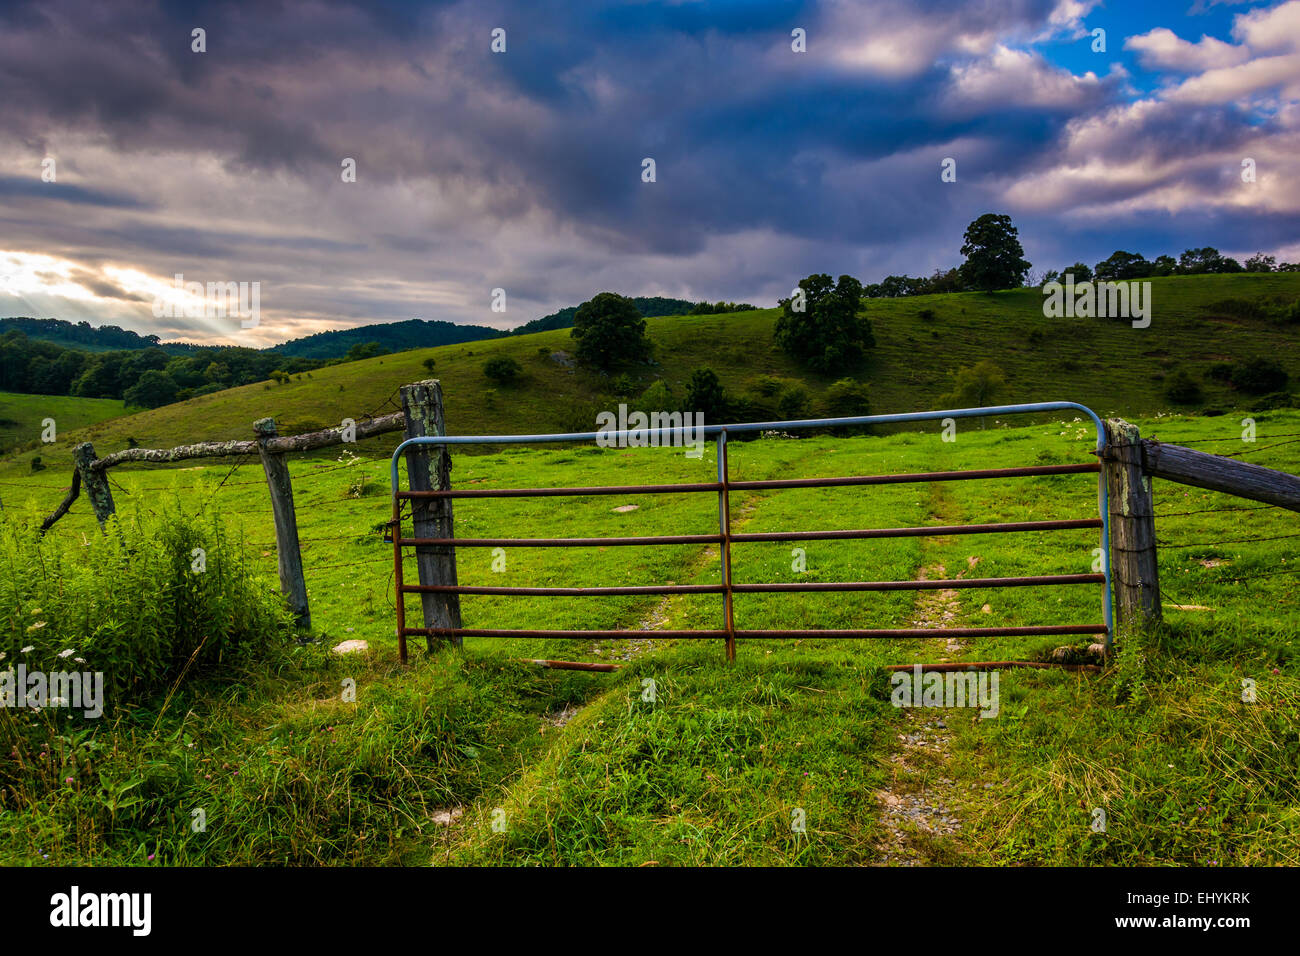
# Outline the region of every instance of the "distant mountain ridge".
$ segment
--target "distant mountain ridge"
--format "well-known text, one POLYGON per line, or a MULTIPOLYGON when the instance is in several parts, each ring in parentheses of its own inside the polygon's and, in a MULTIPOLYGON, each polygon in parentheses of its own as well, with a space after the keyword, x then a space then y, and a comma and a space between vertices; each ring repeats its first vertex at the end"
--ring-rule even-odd
POLYGON ((293 357, 328 359, 344 357, 353 346, 375 342, 393 352, 496 338, 510 334, 501 330, 475 325, 461 325, 441 320, 413 319, 399 322, 373 324, 347 329, 319 333, 286 342, 266 350, 293 357))
POLYGON ((13 330, 20 331, 29 338, 53 343, 64 347, 90 351, 130 350, 160 347, 159 337, 155 335, 142 336, 135 332, 111 325, 94 327, 85 321, 74 323, 64 320, 49 318, 41 319, 29 317, 0 318, 0 335, 13 330))
MULTIPOLYGON (((414 319, 389 323, 380 323, 318 333, 259 350, 299 358, 327 359, 344 358, 353 346, 376 342, 391 352, 484 340, 572 327, 578 306, 570 306, 507 331, 478 325, 462 325, 441 320, 414 319)), ((157 335, 143 335, 115 326, 93 326, 84 321, 76 322, 49 318, 11 317, 0 319, 0 336, 11 330, 19 330, 30 339, 50 342, 64 347, 95 352, 160 348, 172 355, 192 353, 196 350, 231 347, 203 345, 179 341, 161 342, 157 335)), ((697 304, 689 300, 653 296, 632 298, 636 306, 645 317, 686 314, 697 304)))

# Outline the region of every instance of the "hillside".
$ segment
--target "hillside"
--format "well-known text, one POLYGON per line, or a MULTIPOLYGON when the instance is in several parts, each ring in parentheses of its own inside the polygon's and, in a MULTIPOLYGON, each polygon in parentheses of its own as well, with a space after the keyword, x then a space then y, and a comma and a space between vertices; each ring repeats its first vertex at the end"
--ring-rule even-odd
MULTIPOLYGON (((1240 303, 1300 296, 1300 273, 1157 278, 1152 280, 1154 308, 1151 326, 1143 330, 1109 319, 1049 319, 1042 316, 1040 292, 1028 289, 993 294, 965 293, 870 301, 867 305, 878 345, 857 377, 869 383, 873 409, 880 412, 935 408, 957 369, 991 357, 1006 373, 1008 384, 1002 402, 1068 399, 1087 404, 1103 415, 1155 415, 1175 408, 1163 395, 1163 380, 1178 367, 1200 380, 1205 398, 1196 408, 1249 409, 1259 403, 1209 376, 1212 365, 1260 356, 1274 357, 1300 382, 1300 327, 1249 316, 1240 303)), ((41 450, 45 461, 69 461, 74 442, 90 437, 100 455, 125 447, 129 437, 148 447, 249 437, 254 419, 275 415, 284 433, 310 430, 394 409, 390 402, 401 384, 430 377, 422 362, 433 357, 446 396, 448 429, 455 434, 592 429, 596 410, 617 406, 612 378, 570 368, 552 355, 572 347, 568 330, 552 331, 414 351, 319 369, 280 385, 256 383, 99 424, 79 433, 61 432, 59 445, 41 450), (524 378, 515 388, 493 389, 482 373, 483 362, 497 355, 511 356, 524 367, 524 378)), ((647 320, 657 363, 630 371, 637 390, 662 377, 680 397, 692 369, 708 364, 732 394, 744 392, 773 377, 805 382, 816 413, 829 379, 804 373, 771 344, 776 309, 715 316, 660 317, 647 320)), ((5 468, 25 470, 28 452, 5 468)))
POLYGON ((51 418, 55 423, 56 434, 64 431, 75 432, 95 423, 127 414, 122 401, 111 399, 93 399, 0 392, 0 454, 6 453, 13 447, 40 441, 44 419, 51 418))
MULTIPOLYGON (((666 298, 665 297, 633 297, 634 304, 644 317, 652 317, 687 314, 696 304, 688 300, 666 298)), ((544 317, 530 321, 512 330, 512 334, 523 335, 572 327, 578 306, 570 306, 544 317)))
POLYGON ((360 327, 319 333, 286 342, 269 350, 288 356, 311 358, 334 358, 344 356, 355 345, 377 342, 390 351, 432 347, 500 337, 508 333, 484 326, 460 325, 446 321, 413 319, 407 321, 366 325, 360 327))

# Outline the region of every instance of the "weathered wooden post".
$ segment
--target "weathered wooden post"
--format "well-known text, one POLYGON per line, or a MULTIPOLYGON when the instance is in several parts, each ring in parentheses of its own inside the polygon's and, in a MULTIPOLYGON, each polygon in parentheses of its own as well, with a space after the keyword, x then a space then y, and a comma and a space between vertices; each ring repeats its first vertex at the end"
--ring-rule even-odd
POLYGON ((1110 525, 1110 566, 1115 595, 1117 623, 1120 630, 1158 621, 1162 618, 1156 547, 1154 509, 1151 481, 1144 467, 1144 453, 1137 427, 1122 420, 1106 420, 1106 444, 1102 462, 1108 489, 1110 525))
MULTIPOLYGON (((440 381, 426 380, 400 388, 406 438, 445 435, 445 423, 440 381)), ((418 445, 406 451, 409 486, 411 491, 450 490, 451 458, 446 446, 418 445)), ((452 500, 443 498, 411 499, 412 509, 413 538, 450 538, 454 536, 452 500)), ((457 585, 455 546, 416 546, 416 556, 420 585, 457 585)), ((461 628, 459 594, 425 594, 421 595, 425 628, 461 628)), ((431 652, 435 646, 434 638, 426 637, 426 645, 431 652)), ((450 639, 457 647, 463 643, 459 636, 450 639)))
POLYGON ((310 613, 300 550, 290 475, 285 453, 270 451, 269 442, 278 436, 274 418, 264 418, 253 423, 260 456, 268 484, 272 506, 277 546, 278 568, 282 593, 288 602, 301 628, 309 629, 311 625, 310 613))
POLYGON ((86 442, 76 446, 74 450, 74 463, 88 498, 91 502, 96 517, 102 529, 108 517, 115 513, 115 506, 105 469, 93 469, 92 464, 97 458, 92 443, 86 442))

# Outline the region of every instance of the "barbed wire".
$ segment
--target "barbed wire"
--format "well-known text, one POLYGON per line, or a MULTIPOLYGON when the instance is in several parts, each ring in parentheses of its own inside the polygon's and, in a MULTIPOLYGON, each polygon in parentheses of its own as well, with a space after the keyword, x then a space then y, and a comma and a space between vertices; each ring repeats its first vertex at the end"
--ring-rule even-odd
POLYGON ((323 469, 317 469, 294 476, 294 480, 301 478, 315 478, 344 468, 355 467, 359 463, 366 460, 358 457, 355 459, 337 464, 331 467, 323 469))
POLYGON ((70 481, 67 485, 58 485, 36 484, 25 482, 4 480, 0 480, 0 485, 8 485, 33 489, 45 490, 66 491, 71 485, 70 481))
POLYGON ((1221 457, 1237 457, 1242 455, 1256 453, 1282 446, 1300 442, 1300 437, 1286 441, 1278 442, 1256 448, 1247 448, 1231 454, 1222 455, 1221 457))
POLYGON ((1214 513, 1244 512, 1273 509, 1282 507, 1275 505, 1249 506, 1238 507, 1216 508, 1182 512, 1155 512, 1154 517, 1162 518, 1197 515, 1201 514, 1214 513))
POLYGON ((391 555, 384 555, 326 565, 304 565, 304 573, 350 567, 355 567, 359 565, 370 565, 378 563, 381 560, 387 561, 391 563, 392 558, 391 555))
MULTIPOLYGON (((1182 445, 1200 443, 1217 442, 1238 441, 1242 441, 1241 434, 1237 434, 1230 437, 1217 438, 1183 439, 1160 439, 1153 436, 1152 440, 1158 441, 1165 444, 1178 444, 1182 445)), ((1268 438, 1283 438, 1300 437, 1300 432, 1294 433, 1282 433, 1275 435, 1269 435, 1268 438)))
POLYGON ((1250 543, 1272 541, 1300 537, 1300 532, 1292 534, 1212 541, 1180 543, 1167 543, 1157 540, 1156 544, 1158 548, 1168 548, 1217 547, 1221 545, 1250 543))
MULTIPOLYGON (((301 543, 346 542, 360 543, 362 539, 380 536, 381 532, 373 530, 368 530, 360 533, 312 537, 301 537, 297 540, 301 543)), ((259 542, 250 542, 250 546, 259 547, 268 547, 277 546, 275 541, 267 543, 259 542)))
POLYGON ((361 417, 365 419, 372 419, 376 417, 375 413, 383 409, 391 404, 397 412, 402 410, 401 405, 393 401, 394 397, 400 394, 400 385, 390 393, 388 397, 370 412, 364 413, 361 417))

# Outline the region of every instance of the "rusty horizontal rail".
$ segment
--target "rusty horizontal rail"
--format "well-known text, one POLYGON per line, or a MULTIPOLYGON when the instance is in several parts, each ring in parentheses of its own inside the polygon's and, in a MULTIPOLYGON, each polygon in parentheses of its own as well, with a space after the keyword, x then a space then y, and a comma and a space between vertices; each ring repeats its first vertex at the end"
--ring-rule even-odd
POLYGON ((874 629, 863 629, 759 630, 737 631, 737 635, 758 638, 854 638, 858 637, 887 638, 968 637, 1058 635, 1107 633, 1107 627, 1103 625, 1056 625, 968 628, 874 629))
MULTIPOLYGON (((747 490, 836 487, 966 480, 1087 473, 1099 473, 1101 463, 1079 463, 1075 464, 936 472, 816 478, 729 481, 725 487, 732 491, 747 490)), ((395 496, 401 499, 548 497, 698 492, 717 492, 725 489, 722 482, 576 487, 471 489, 467 488, 419 491, 398 491, 395 496)))
MULTIPOLYGON (((1059 625, 971 628, 867 629, 759 630, 734 629, 731 633, 737 638, 763 638, 837 639, 858 638, 927 638, 1091 634, 1106 634, 1108 629, 1104 625, 1059 625)), ((453 628, 408 628, 405 634, 438 637, 479 637, 585 639, 609 639, 726 638, 730 632, 724 629, 628 630, 552 630, 453 628)))
MULTIPOLYGON (((1104 583, 1105 575, 1097 573, 1031 576, 1021 577, 857 582, 814 582, 731 584, 732 592, 755 593, 881 591, 967 589, 1104 583)), ((437 593, 470 595, 559 596, 604 596, 698 594, 717 594, 726 592, 725 585, 701 585, 596 586, 592 587, 537 587, 450 585, 401 585, 400 593, 437 593)))
POLYGON ((619 670, 621 665, 611 663, 566 661, 541 659, 519 659, 525 663, 530 663, 543 668, 552 669, 603 672, 613 672, 619 670))
POLYGON ((567 596, 667 595, 676 594, 714 594, 723 593, 725 587, 719 585, 663 585, 629 586, 563 587, 530 587, 451 585, 402 585, 400 593, 431 593, 481 595, 546 596, 550 597, 567 596))
POLYGON ((572 639, 661 639, 677 637, 696 638, 727 638, 728 632, 724 629, 702 630, 551 630, 444 628, 432 628, 406 627, 404 632, 408 635, 439 637, 518 637, 572 639))
POLYGON ((1063 465, 1031 466, 996 469, 982 469, 921 473, 908 473, 830 478, 772 479, 730 482, 729 487, 733 490, 781 489, 871 485, 903 483, 1005 478, 1010 477, 1037 476, 1101 472, 1100 462, 1063 465))
POLYGON ((1102 527, 1102 519, 1069 519, 1057 520, 958 525, 902 527, 898 528, 816 531, 738 533, 731 535, 731 542, 767 542, 813 540, 841 540, 959 535, 964 534, 1007 533, 1078 529, 1097 529, 1102 527))
MULTIPOLYGON (((961 534, 1010 533, 1039 531, 1102 528, 1102 519, 1069 519, 1058 520, 965 525, 924 526, 878 529, 851 529, 847 530, 734 533, 728 538, 732 542, 773 542, 815 540, 846 540, 956 535, 961 534)), ((564 538, 403 538, 397 543, 402 546, 551 547, 622 546, 676 544, 718 544, 724 539, 719 535, 665 535, 655 536, 564 538)))
POLYGON ((721 535, 691 535, 638 536, 614 538, 415 538, 403 538, 398 541, 399 546, 513 547, 567 547, 693 544, 716 544, 722 541, 721 535))
POLYGON ((951 589, 983 589, 1048 585, 1063 585, 1104 583, 1105 575, 1097 574, 1070 574, 993 578, 917 580, 862 582, 811 582, 732 584, 732 591, 754 593, 861 591, 946 590, 951 589))
POLYGON ((950 662, 889 665, 881 668, 887 672, 910 672, 919 667, 922 672, 938 672, 943 673, 952 672, 1011 669, 1015 668, 1052 669, 1072 671, 1101 672, 1102 668, 1094 664, 1070 664, 1051 662, 1019 661, 1006 661, 950 662))
POLYGON ((697 482, 693 483, 576 487, 473 489, 468 488, 418 491, 397 491, 396 498, 403 499, 446 498, 488 498, 586 496, 663 493, 716 492, 724 486, 718 482, 697 482))

